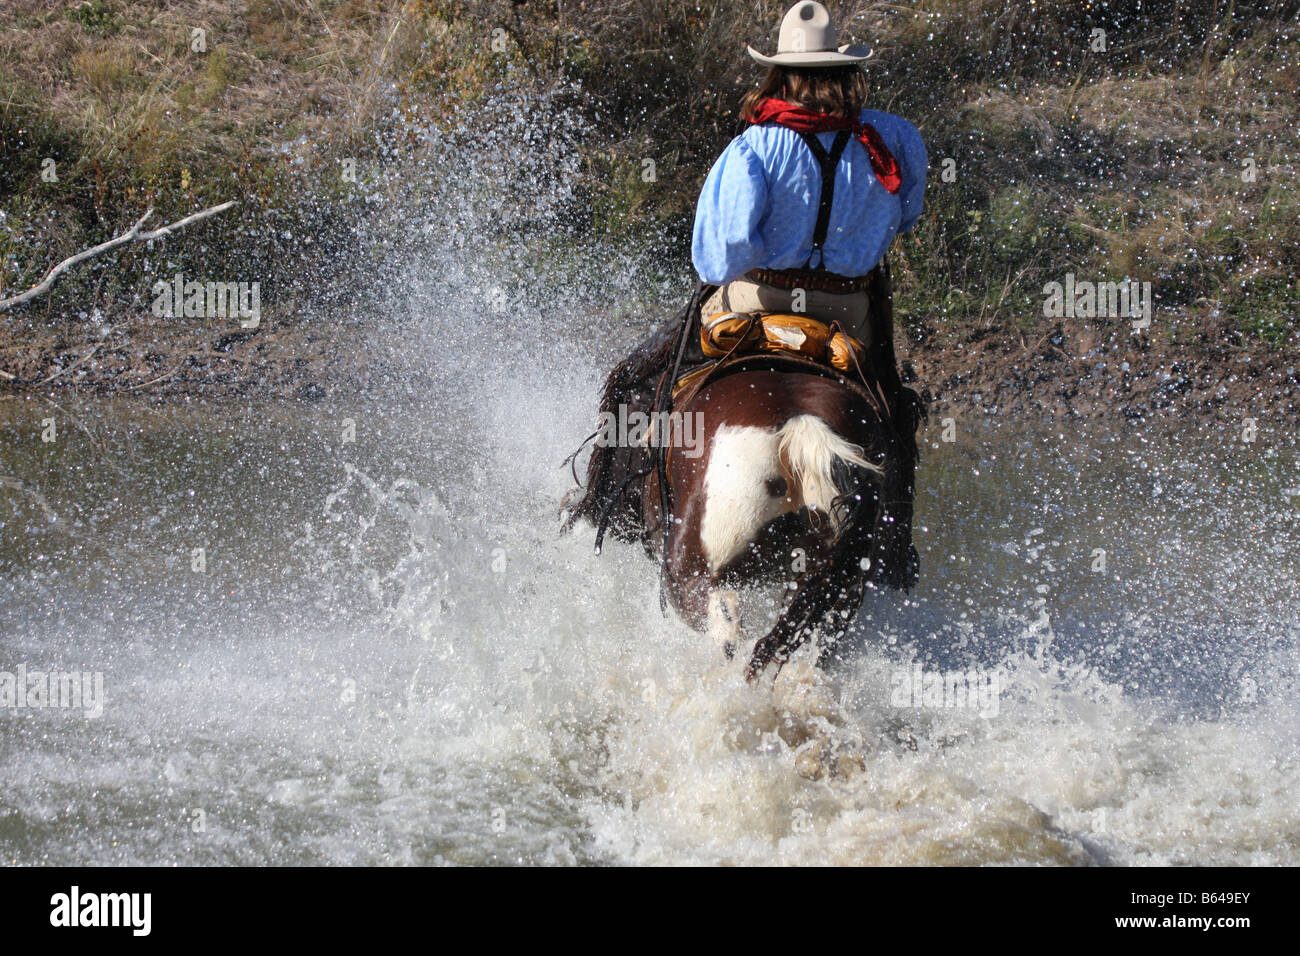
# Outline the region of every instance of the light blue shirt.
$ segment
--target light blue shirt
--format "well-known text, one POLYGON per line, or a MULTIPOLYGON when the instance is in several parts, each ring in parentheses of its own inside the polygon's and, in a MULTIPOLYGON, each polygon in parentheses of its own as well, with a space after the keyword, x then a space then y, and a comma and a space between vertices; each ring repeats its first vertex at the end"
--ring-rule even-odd
MULTIPOLYGON (((710 170, 698 201, 691 252, 697 273, 705 283, 724 284, 755 268, 789 269, 804 268, 811 252, 821 190, 821 169, 809 147, 795 131, 771 123, 751 126, 729 144, 710 170)), ((876 129, 899 164, 902 182, 897 194, 890 194, 875 175, 867 151, 855 137, 849 140, 838 164, 823 264, 828 271, 845 276, 863 276, 880 262, 896 234, 910 229, 921 213, 928 157, 919 130, 900 116, 864 109, 861 118, 876 129)), ((836 132, 816 134, 828 151, 836 132)))

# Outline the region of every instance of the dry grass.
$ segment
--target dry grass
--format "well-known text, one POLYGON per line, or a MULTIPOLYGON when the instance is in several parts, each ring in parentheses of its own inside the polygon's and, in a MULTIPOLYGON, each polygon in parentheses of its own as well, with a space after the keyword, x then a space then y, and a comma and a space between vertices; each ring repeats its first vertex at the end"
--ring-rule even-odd
POLYGON ((370 120, 380 75, 411 4, 372 2, 319 3, 314 0, 250 0, 243 8, 215 0, 107 0, 105 7, 112 14, 109 28, 91 30, 76 18, 80 3, 16 0, 0 9, 0 60, 6 64, 7 101, 0 101, 0 119, 36 116, 82 145, 70 174, 123 157, 125 170, 170 167, 178 158, 195 167, 194 156, 231 162, 245 153, 250 143, 262 145, 303 135, 330 136, 354 131, 370 120), (206 30, 206 51, 191 50, 192 30, 206 30))

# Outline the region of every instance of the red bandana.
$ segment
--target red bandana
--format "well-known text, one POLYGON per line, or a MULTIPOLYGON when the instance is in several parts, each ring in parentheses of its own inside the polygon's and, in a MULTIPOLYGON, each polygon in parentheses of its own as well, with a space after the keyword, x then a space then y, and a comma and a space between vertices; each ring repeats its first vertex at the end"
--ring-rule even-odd
POLYGON ((852 119, 837 117, 805 109, 780 99, 766 98, 759 104, 753 124, 772 122, 800 133, 814 133, 846 129, 851 129, 867 151, 876 176, 889 193, 896 194, 902 185, 898 163, 876 129, 869 124, 852 119))

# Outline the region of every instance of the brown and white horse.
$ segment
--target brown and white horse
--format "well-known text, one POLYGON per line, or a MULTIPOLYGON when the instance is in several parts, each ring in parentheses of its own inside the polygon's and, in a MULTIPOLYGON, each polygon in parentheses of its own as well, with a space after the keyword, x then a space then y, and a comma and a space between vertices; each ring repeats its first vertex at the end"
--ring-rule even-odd
POLYGON ((665 466, 672 520, 666 539, 662 532, 657 474, 649 476, 642 500, 648 538, 661 553, 667 597, 686 622, 713 637, 730 655, 742 640, 738 587, 775 578, 786 585, 786 601, 774 627, 755 644, 745 672, 751 680, 772 662, 778 667, 815 633, 826 649, 847 627, 858 610, 869 582, 908 587, 915 574, 915 553, 910 546, 911 462, 902 469, 892 467, 891 456, 902 451, 896 435, 861 395, 843 383, 821 375, 772 370, 734 372, 706 386, 675 413, 698 416, 704 453, 692 457, 670 448, 665 466))

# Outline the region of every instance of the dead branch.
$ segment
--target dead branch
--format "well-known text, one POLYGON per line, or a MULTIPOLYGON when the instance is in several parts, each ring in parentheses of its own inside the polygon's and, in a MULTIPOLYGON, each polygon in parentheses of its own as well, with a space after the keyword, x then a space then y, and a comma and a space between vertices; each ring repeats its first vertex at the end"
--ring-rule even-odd
POLYGON ((24 303, 48 291, 58 276, 79 263, 121 245, 135 241, 146 241, 164 237, 185 226, 224 211, 237 203, 233 200, 201 211, 157 230, 141 232, 141 228, 153 211, 152 207, 126 232, 94 247, 71 256, 51 269, 39 283, 26 291, 11 298, 0 300, 0 312, 24 303))
POLYGON ((83 364, 99 351, 101 345, 97 344, 86 354, 69 366, 61 368, 46 378, 31 384, 38 386, 46 384, 50 382, 69 371, 83 364))

